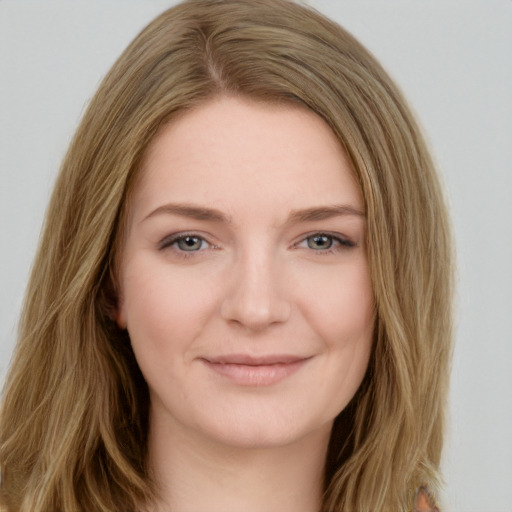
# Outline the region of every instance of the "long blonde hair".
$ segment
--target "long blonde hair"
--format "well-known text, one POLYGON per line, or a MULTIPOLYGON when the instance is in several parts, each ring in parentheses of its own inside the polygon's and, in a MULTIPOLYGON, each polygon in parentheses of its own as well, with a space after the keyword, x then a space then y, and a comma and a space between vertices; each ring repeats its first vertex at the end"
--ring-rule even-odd
POLYGON ((345 30, 311 9, 286 0, 191 0, 166 11, 141 32, 113 66, 91 101, 64 160, 47 213, 42 239, 33 267, 22 314, 15 357, 5 387, 0 424, 1 505, 9 512, 135 511, 141 503, 150 502, 157 491, 149 477, 146 459, 148 392, 126 336, 111 319, 116 302, 116 259, 127 201, 147 146, 161 125, 178 114, 218 94, 240 95, 271 102, 295 102, 308 107, 327 122, 350 157, 366 203, 368 255, 377 310, 374 346, 366 378, 349 406, 335 419, 326 466, 323 511, 410 511, 415 490, 421 485, 437 492, 451 349, 452 255, 447 215, 436 172, 420 132, 400 92, 374 58, 345 30))

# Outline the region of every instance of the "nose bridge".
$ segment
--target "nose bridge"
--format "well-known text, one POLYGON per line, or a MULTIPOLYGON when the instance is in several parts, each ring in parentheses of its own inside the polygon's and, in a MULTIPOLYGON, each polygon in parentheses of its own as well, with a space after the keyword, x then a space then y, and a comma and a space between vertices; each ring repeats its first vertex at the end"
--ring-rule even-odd
POLYGON ((272 324, 286 321, 290 313, 290 305, 285 295, 282 284, 283 276, 277 252, 273 247, 258 243, 254 241, 238 251, 233 266, 230 281, 222 306, 222 316, 229 321, 234 321, 251 330, 260 330, 272 324))

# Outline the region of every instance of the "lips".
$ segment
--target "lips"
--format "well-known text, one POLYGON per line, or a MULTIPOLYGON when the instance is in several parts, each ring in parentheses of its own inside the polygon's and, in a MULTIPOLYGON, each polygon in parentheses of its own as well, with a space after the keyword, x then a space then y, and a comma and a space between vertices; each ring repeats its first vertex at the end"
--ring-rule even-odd
POLYGON ((232 355, 227 355, 209 358, 203 358, 213 364, 234 364, 252 366, 261 366, 279 364, 291 364, 307 358, 293 355, 281 354, 273 355, 253 356, 245 354, 230 354, 232 355))
POLYGON ((276 354, 260 356, 253 356, 245 354, 232 354, 213 357, 201 358, 201 361, 213 372, 222 378, 241 386, 269 386, 275 384, 289 377, 303 367, 310 358, 286 354, 276 354))

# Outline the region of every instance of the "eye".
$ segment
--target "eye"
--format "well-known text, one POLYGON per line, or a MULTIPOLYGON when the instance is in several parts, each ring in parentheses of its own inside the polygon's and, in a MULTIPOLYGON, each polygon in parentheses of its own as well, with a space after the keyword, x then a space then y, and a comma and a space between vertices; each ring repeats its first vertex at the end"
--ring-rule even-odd
POLYGON ((178 248, 183 251, 191 252, 200 250, 206 243, 204 240, 196 236, 185 236, 178 239, 174 242, 177 247, 178 248))
POLYGON ((307 245, 310 249, 317 250, 326 250, 331 248, 335 242, 333 237, 329 235, 321 234, 311 236, 306 239, 307 245))
POLYGON ((315 233, 308 236, 298 245, 318 252, 335 252, 342 249, 354 247, 356 244, 350 240, 340 235, 336 235, 327 233, 315 233))
POLYGON ((171 248, 179 252, 196 252, 204 250, 210 247, 210 244, 203 238, 199 236, 190 234, 177 234, 175 235, 171 235, 163 239, 159 244, 159 248, 162 249, 171 248))

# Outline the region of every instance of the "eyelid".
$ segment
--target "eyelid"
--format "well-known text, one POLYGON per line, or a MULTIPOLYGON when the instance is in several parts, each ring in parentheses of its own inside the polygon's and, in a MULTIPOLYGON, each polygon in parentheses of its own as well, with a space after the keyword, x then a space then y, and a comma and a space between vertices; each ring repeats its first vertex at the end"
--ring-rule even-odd
MULTIPOLYGON (((307 242, 307 240, 313 237, 324 236, 332 238, 335 243, 334 246, 324 249, 314 249, 307 247, 303 247, 317 253, 331 253, 345 249, 356 247, 358 243, 349 237, 338 232, 322 231, 313 231, 300 236, 299 240, 291 245, 294 248, 301 248, 301 245, 307 242)), ((170 234, 165 236, 158 242, 157 246, 159 250, 171 249, 175 243, 185 238, 190 237, 196 238, 206 243, 208 247, 194 251, 185 251, 174 248, 175 252, 185 256, 211 249, 218 249, 219 247, 210 241, 204 234, 193 231, 185 231, 170 234)))
POLYGON ((349 249, 357 246, 359 244, 351 238, 336 232, 324 231, 314 231, 301 236, 300 240, 294 244, 294 247, 300 247, 300 245, 306 242, 310 238, 318 236, 324 236, 332 238, 338 245, 334 247, 330 247, 326 249, 322 250, 315 250, 308 247, 305 248, 309 249, 314 252, 320 253, 324 253, 335 252, 338 250, 349 249))
MULTIPOLYGON (((185 238, 189 237, 196 238, 203 241, 209 246, 207 249, 217 248, 213 243, 209 241, 207 237, 203 234, 192 231, 189 232, 180 232, 174 233, 167 235, 159 241, 157 245, 159 250, 163 250, 171 248, 177 242, 185 238)), ((187 253, 187 251, 182 251, 175 248, 175 251, 179 253, 187 253)), ((197 252, 201 252, 206 249, 202 249, 197 251, 189 251, 190 253, 197 252)))

